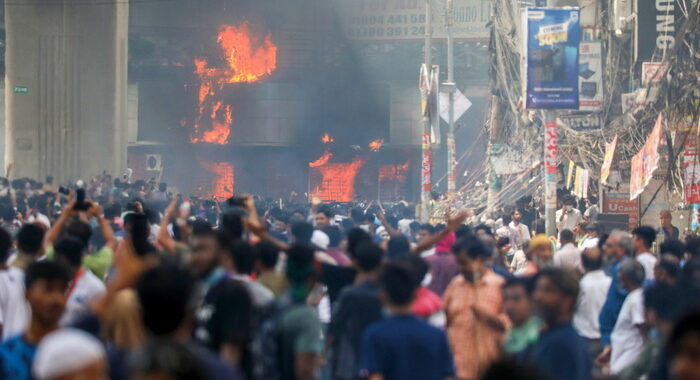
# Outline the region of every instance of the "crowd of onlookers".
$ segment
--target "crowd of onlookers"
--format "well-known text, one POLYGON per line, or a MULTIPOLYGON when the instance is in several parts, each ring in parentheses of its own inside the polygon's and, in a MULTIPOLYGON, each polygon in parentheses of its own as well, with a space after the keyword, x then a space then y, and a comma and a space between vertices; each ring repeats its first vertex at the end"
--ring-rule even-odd
POLYGON ((49 177, 43 184, 27 179, 0 182, 0 379, 78 380, 83 379, 330 379, 345 380, 542 379, 580 380, 594 378, 700 379, 700 314, 694 310, 700 278, 700 238, 692 234, 681 237, 668 212, 662 211, 658 228, 642 226, 629 231, 608 231, 596 221, 598 213, 593 199, 580 212, 574 198, 565 197, 557 214, 557 237, 543 236, 541 219, 521 203, 486 224, 467 225, 468 212, 454 209, 434 224, 415 221, 413 206, 403 202, 384 207, 381 203, 325 204, 315 199, 306 204, 290 204, 246 196, 215 200, 173 194, 166 184, 155 181, 124 181, 104 175, 68 187, 55 186, 49 177))

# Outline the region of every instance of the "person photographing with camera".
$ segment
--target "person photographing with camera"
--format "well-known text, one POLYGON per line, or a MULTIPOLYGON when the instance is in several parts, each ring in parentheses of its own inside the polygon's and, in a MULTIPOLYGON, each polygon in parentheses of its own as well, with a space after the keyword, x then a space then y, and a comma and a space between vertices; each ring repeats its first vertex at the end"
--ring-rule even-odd
POLYGON ((75 237, 83 243, 84 253, 82 259, 82 267, 89 270, 100 279, 104 280, 114 260, 114 253, 117 247, 117 240, 113 230, 108 220, 104 218, 101 207, 97 203, 87 200, 83 189, 78 189, 74 199, 70 200, 62 210, 59 218, 45 236, 46 257, 50 258, 54 256, 54 244, 63 234, 75 237), (90 250, 90 239, 93 233, 89 221, 93 216, 97 220, 99 228, 105 242, 103 246, 93 251, 90 250))

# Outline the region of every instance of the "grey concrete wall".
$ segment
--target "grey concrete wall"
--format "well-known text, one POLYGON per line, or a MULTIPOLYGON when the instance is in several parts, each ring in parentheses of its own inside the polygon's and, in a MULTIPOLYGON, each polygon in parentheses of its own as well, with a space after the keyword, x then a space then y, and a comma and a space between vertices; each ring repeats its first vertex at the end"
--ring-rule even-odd
POLYGON ((112 173, 120 173, 126 165, 128 3, 123 2, 91 4, 81 0, 48 1, 38 5, 5 3, 5 18, 7 39, 6 60, 6 117, 5 162, 14 163, 14 175, 43 179, 45 175, 53 175, 60 181, 86 178, 106 170, 112 173))
MULTIPOLYGON (((5 82, 4 78, 0 78, 0 149, 2 149, 2 153, 0 153, 0 168, 5 168, 4 152, 5 142, 5 88, 5 82)), ((1 172, 4 173, 4 171, 1 172)))

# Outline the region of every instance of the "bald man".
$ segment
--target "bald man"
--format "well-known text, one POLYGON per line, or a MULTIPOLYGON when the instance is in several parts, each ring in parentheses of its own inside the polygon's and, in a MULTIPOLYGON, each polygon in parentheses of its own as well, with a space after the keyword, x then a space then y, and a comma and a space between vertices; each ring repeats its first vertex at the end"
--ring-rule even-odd
POLYGON ((584 249, 581 255, 581 263, 586 274, 580 279, 580 291, 573 320, 574 327, 581 336, 588 341, 590 351, 592 356, 595 357, 599 354, 602 348, 600 341, 599 314, 605 302, 608 290, 612 280, 602 269, 603 261, 603 253, 599 247, 596 246, 584 249))

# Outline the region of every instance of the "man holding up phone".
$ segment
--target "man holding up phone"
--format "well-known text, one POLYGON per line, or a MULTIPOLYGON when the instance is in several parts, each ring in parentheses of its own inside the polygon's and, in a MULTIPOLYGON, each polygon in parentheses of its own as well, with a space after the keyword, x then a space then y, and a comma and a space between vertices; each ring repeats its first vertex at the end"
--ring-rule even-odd
POLYGON ((76 192, 76 199, 71 200, 63 209, 60 217, 45 236, 46 257, 53 257, 54 253, 53 245, 58 239, 62 231, 71 236, 78 238, 84 245, 86 252, 83 257, 82 263, 84 268, 88 269, 99 278, 104 280, 114 260, 114 252, 117 246, 117 241, 113 230, 108 220, 103 217, 101 207, 96 203, 86 200, 84 190, 76 192), (88 220, 93 217, 97 219, 105 244, 94 252, 90 252, 89 247, 90 241, 93 231, 88 222, 74 217, 83 211, 88 220))
POLYGON ((563 205, 561 209, 556 211, 556 225, 559 232, 566 229, 574 231, 573 230, 582 219, 581 212, 575 206, 575 199, 570 195, 564 197, 562 201, 563 205))

